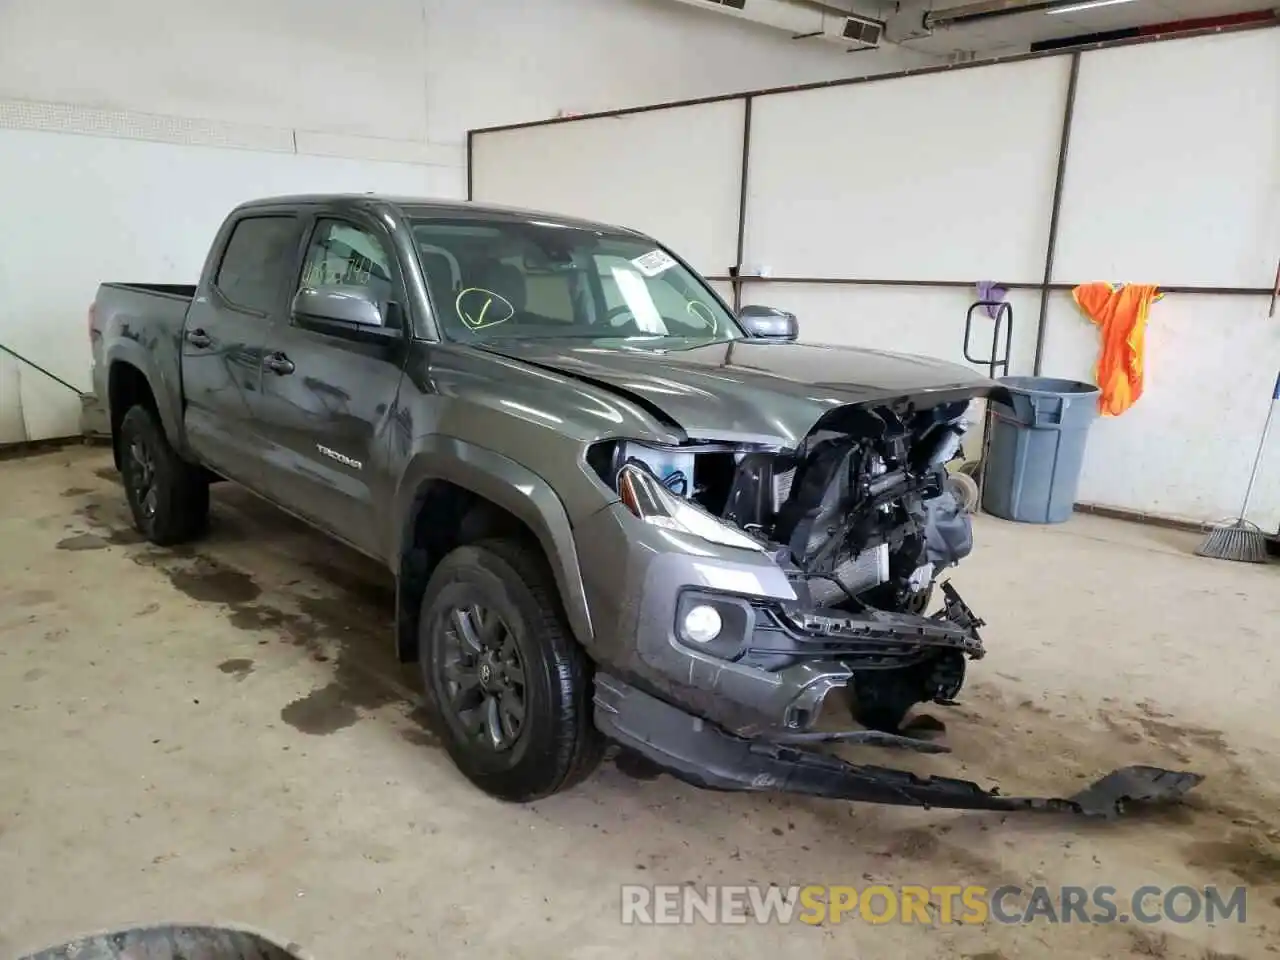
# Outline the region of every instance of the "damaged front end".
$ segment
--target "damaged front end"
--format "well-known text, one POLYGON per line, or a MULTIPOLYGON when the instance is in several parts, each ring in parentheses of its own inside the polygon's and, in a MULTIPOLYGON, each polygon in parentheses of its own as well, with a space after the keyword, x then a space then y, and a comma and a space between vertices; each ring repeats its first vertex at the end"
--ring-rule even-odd
MULTIPOLYGON (((641 620, 664 622, 665 643, 640 638, 638 660, 596 673, 596 723, 606 735, 690 783, 721 790, 778 790, 881 803, 997 810, 1038 809, 1113 814, 1127 802, 1174 798, 1199 783, 1200 777, 1142 766, 1116 771, 1083 793, 1067 798, 1011 798, 963 780, 918 777, 907 772, 851 764, 813 748, 830 741, 938 753, 949 749, 904 721, 918 703, 953 704, 964 683, 967 662, 984 656, 979 620, 940 573, 965 558, 972 548, 971 521, 950 488, 946 466, 958 456, 966 427, 967 397, 924 408, 910 402, 839 406, 828 411, 793 450, 704 439, 669 448, 618 439, 595 444, 587 462, 615 489, 625 510, 645 524, 700 542, 750 552, 778 585, 766 596, 725 573, 715 589, 687 580, 670 607, 641 620), (843 703, 844 719, 831 717, 830 702, 843 703)), ((633 607, 659 606, 665 601, 653 597, 637 599, 633 607)))
MULTIPOLYGON (((706 442, 666 449, 619 441, 607 447, 609 463, 598 462, 601 474, 612 479, 624 504, 643 521, 689 531, 711 541, 765 553, 789 581, 794 599, 755 607, 753 616, 773 629, 754 629, 749 643, 732 651, 732 662, 775 672, 803 662, 838 665, 841 678, 811 691, 809 701, 791 705, 783 726, 801 732, 814 725, 830 687, 842 687, 855 719, 871 730, 895 733, 912 705, 927 701, 951 703, 964 683, 966 661, 983 656, 979 620, 950 587, 938 612, 927 615, 939 573, 963 559, 972 548, 970 520, 948 487, 946 466, 959 452, 968 402, 963 400, 928 408, 843 406, 829 411, 794 450, 763 449, 706 442)), ((695 596, 682 612, 684 619, 704 617, 706 634, 725 614, 713 602, 700 611, 695 596)), ((716 653, 715 637, 707 637, 706 648, 716 653)))

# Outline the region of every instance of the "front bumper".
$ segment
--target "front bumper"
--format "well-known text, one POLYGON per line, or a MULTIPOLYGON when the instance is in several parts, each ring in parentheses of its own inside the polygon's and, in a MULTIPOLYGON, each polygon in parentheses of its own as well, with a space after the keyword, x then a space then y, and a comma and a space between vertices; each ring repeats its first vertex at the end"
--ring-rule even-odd
POLYGON ((816 727, 831 694, 850 685, 856 670, 885 670, 911 666, 952 651, 954 661, 983 656, 976 620, 950 593, 943 619, 884 613, 852 618, 834 611, 797 612, 795 594, 784 573, 766 554, 718 545, 639 522, 619 504, 600 511, 574 532, 596 636, 590 653, 607 670, 743 737, 802 733, 816 727), (700 649, 681 641, 676 632, 681 613, 692 602, 711 602, 723 609, 727 646, 700 649))
POLYGON ((608 738, 637 753, 678 778, 699 787, 724 791, 781 791, 835 799, 910 806, 983 810, 1067 812, 1092 816, 1115 816, 1131 803, 1153 803, 1175 800, 1203 781, 1201 775, 1143 766, 1124 767, 1107 775, 1082 792, 1066 798, 1008 797, 969 781, 942 777, 921 777, 909 772, 875 766, 850 764, 838 758, 785 743, 737 737, 601 671, 595 676, 594 715, 596 726, 608 738))

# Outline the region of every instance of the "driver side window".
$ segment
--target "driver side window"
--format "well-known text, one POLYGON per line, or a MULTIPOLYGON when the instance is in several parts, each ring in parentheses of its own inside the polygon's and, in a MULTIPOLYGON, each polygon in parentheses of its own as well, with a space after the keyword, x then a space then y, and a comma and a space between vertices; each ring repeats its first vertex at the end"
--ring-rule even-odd
POLYGON ((387 249, 376 235, 369 231, 338 220, 319 220, 314 230, 304 263, 300 285, 304 287, 324 287, 333 288, 354 287, 366 290, 386 314, 386 306, 394 297, 394 286, 387 249))

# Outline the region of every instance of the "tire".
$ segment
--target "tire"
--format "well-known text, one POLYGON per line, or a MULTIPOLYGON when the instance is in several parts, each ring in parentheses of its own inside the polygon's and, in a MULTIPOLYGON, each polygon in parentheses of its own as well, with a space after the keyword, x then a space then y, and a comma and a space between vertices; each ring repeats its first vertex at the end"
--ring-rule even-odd
POLYGON ((422 670, 426 707, 453 761, 466 778, 490 796, 509 802, 528 802, 562 791, 586 778, 600 761, 605 743, 592 722, 591 665, 567 627, 553 580, 538 549, 514 540, 488 540, 454 549, 437 566, 423 595, 419 623, 419 662, 422 670))
POLYGON ((163 546, 178 544, 195 538, 207 528, 209 507, 208 481, 200 468, 186 462, 172 448, 154 411, 137 404, 127 411, 121 423, 118 438, 122 480, 136 529, 152 543, 163 546))
POLYGON ((965 473, 956 472, 948 475, 947 480, 948 487, 965 512, 971 514, 976 513, 978 508, 979 494, 978 486, 974 477, 965 473))

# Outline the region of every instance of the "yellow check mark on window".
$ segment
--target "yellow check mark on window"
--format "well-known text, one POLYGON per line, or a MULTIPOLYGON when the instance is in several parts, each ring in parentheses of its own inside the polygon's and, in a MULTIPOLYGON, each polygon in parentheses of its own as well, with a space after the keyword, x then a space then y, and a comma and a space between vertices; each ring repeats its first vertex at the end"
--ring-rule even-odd
POLYGON ((515 315, 514 307, 500 294, 478 288, 467 288, 459 293, 455 301, 455 308, 458 316, 469 329, 478 330, 510 321, 515 315), (483 297, 484 302, 478 312, 470 308, 471 303, 483 297), (502 306, 494 308, 495 301, 502 306), (496 316, 491 317, 490 312, 496 312, 496 316))

